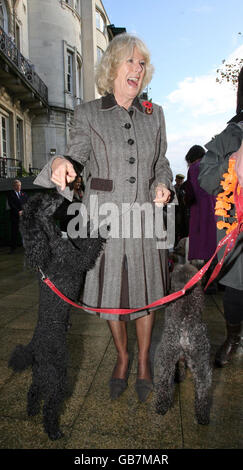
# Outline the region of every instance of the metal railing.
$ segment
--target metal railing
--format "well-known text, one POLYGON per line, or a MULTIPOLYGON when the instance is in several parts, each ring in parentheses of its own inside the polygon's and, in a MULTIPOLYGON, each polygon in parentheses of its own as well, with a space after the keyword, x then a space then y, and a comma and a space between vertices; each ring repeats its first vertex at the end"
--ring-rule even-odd
POLYGON ((3 178, 8 178, 21 177, 22 175, 22 162, 19 160, 14 158, 10 158, 0 157, 0 177, 3 178))
POLYGON ((42 169, 32 167, 29 164, 29 170, 28 172, 23 168, 21 160, 13 158, 0 157, 0 178, 12 178, 28 176, 37 176, 37 175, 41 170, 42 169))
POLYGON ((41 170, 41 169, 33 167, 32 168, 30 164, 29 166, 29 175, 32 176, 37 176, 38 174, 41 170))
POLYGON ((10 36, 8 36, 4 30, 0 26, 0 51, 5 57, 23 76, 30 84, 34 90, 38 92, 39 96, 48 104, 48 88, 35 71, 34 69, 34 65, 29 62, 21 53, 10 36))

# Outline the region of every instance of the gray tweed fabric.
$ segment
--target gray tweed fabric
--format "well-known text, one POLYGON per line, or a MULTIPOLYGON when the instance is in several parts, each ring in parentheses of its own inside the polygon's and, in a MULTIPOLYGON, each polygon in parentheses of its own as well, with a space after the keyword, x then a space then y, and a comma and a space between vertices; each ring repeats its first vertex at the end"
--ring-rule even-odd
MULTIPOLYGON (((168 160, 165 156, 167 145, 163 109, 159 106, 153 103, 153 112, 148 114, 140 99, 136 98, 128 111, 117 104, 113 95, 108 95, 99 99, 79 105, 75 109, 73 122, 65 155, 87 166, 88 173, 83 203, 92 222, 95 217, 104 222, 102 234, 108 236, 105 248, 93 269, 87 273, 82 300, 88 306, 103 308, 140 308, 164 296, 168 289, 168 274, 167 249, 158 249, 157 231, 153 236, 149 233, 148 222, 151 226, 155 217, 154 201, 156 184, 163 183, 173 191, 172 182, 173 178, 168 160), (147 220, 145 210, 139 220, 134 213, 135 209, 147 204, 148 212, 152 212, 147 220)), ((36 184, 47 187, 55 187, 50 180, 52 158, 35 180, 36 184)), ((121 316, 100 313, 101 318, 129 320, 148 314, 147 310, 129 315, 121 316)), ((72 193, 68 187, 61 193, 71 201, 72 193)))

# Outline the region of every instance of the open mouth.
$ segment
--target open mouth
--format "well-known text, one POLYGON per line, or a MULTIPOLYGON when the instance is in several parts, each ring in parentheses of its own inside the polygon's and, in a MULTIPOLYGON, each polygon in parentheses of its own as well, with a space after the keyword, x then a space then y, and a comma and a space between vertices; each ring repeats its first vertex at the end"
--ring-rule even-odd
POLYGON ((135 77, 129 77, 127 81, 129 86, 134 87, 132 88, 137 88, 137 86, 138 88, 139 78, 135 77))

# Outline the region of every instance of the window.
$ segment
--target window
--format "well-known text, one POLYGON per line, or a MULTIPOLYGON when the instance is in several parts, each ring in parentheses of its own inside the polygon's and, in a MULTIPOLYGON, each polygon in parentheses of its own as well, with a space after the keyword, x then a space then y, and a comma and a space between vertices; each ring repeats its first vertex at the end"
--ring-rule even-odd
POLYGON ((8 32, 8 17, 7 10, 5 2, 5 0, 0 0, 0 26, 7 34, 8 32))
POLYGON ((69 95, 68 100, 69 105, 72 105, 72 103, 77 104, 83 99, 82 61, 82 57, 76 47, 73 47, 65 41, 63 41, 65 62, 64 60, 64 75, 65 89, 65 93, 69 95))
POLYGON ((73 92, 73 53, 69 51, 67 53, 67 88, 68 92, 72 94, 73 92))
POLYGON ((79 13, 80 13, 80 1, 78 0, 74 0, 74 1, 73 5, 75 10, 79 13))
POLYGON ((4 28, 4 14, 2 5, 0 3, 0 25, 3 30, 4 28))
POLYGON ((79 17, 81 13, 80 12, 80 0, 60 0, 62 4, 69 6, 71 10, 73 10, 78 13, 79 17))
POLYGON ((100 31, 104 33, 105 31, 105 20, 103 16, 100 11, 96 10, 96 28, 100 30, 100 31))
POLYGON ((19 119, 17 119, 16 130, 16 147, 17 153, 16 158, 21 161, 23 161, 24 160, 23 155, 23 121, 19 119))
POLYGON ((83 97, 82 88, 82 65, 79 59, 77 58, 76 78, 76 94, 77 102, 80 102, 83 97))
POLYGON ((9 118, 4 116, 0 115, 0 119, 1 141, 1 148, 0 146, 1 153, 1 157, 5 158, 9 158, 10 157, 9 152, 10 147, 9 136, 9 118))
POLYGON ((99 47, 97 45, 97 63, 99 63, 101 59, 103 54, 103 50, 99 47))
POLYGON ((20 28, 18 24, 16 22, 15 37, 15 41, 16 47, 20 50, 21 50, 20 41, 20 28))

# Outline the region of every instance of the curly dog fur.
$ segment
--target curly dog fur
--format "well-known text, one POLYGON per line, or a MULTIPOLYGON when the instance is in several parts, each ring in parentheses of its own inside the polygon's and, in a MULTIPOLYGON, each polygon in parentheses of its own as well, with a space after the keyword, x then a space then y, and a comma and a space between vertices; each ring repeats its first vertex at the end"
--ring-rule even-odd
MULTIPOLYGON (((65 398, 67 387, 66 378, 68 355, 66 339, 69 322, 70 305, 61 300, 41 279, 40 273, 38 273, 39 283, 39 300, 38 321, 32 339, 27 346, 19 345, 15 348, 9 361, 9 365, 15 371, 21 371, 32 365, 32 383, 28 392, 27 407, 28 414, 32 416, 40 412, 40 401, 44 399, 43 413, 44 430, 52 440, 58 439, 63 435, 59 427, 59 420, 60 408, 65 398)), ((65 295, 75 301, 78 301, 83 278, 85 272, 93 267, 102 249, 104 239, 99 238, 79 238, 74 240, 62 238, 62 234, 55 221, 53 216, 57 208, 63 202, 63 198, 56 192, 52 194, 37 194, 28 200, 24 207, 23 213, 20 224, 20 228, 28 264, 36 270, 40 268, 65 295)))
MULTIPOLYGON (((201 285, 198 283, 181 297, 170 303, 166 309, 165 318, 165 325, 157 352, 158 382, 155 387, 156 405, 156 411, 160 414, 165 414, 172 405, 173 401, 174 387, 175 381, 182 381, 185 377, 185 361, 192 373, 195 386, 195 412, 197 420, 199 424, 208 424, 210 416, 210 408, 211 404, 210 393, 212 382, 212 368, 210 362, 210 343, 208 338, 206 325, 202 321, 202 312, 204 304, 204 295, 201 285)), ((188 263, 183 265, 176 265, 171 277, 171 291, 175 292, 182 289, 192 276, 198 271, 196 267, 188 263)))

